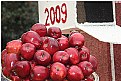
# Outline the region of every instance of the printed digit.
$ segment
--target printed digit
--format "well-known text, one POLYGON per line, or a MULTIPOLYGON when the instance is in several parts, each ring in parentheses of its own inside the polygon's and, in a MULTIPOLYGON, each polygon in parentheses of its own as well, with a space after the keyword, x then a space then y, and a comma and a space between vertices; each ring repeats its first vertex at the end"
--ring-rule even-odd
POLYGON ((52 26, 55 22, 55 15, 54 8, 52 6, 50 9, 50 19, 52 26), (53 19, 52 17, 53 14, 53 19))
POLYGON ((44 13, 48 12, 47 13, 46 22, 45 21, 45 26, 50 26, 50 23, 48 23, 49 13, 49 12, 48 8, 46 8, 44 13))
POLYGON ((55 12, 56 20, 57 23, 60 23, 61 15, 60 10, 60 6, 58 5, 57 4, 55 12))
POLYGON ((61 7, 61 10, 62 14, 66 15, 64 17, 66 18, 62 18, 62 23, 65 23, 67 19, 67 8, 65 3, 63 3, 61 7))

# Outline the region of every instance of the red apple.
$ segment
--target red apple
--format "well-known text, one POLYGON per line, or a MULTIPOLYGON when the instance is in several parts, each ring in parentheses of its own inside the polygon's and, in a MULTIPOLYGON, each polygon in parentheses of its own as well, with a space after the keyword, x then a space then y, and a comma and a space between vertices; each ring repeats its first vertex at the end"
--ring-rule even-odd
POLYGON ((21 39, 23 43, 30 43, 34 45, 35 45, 36 48, 39 48, 40 46, 40 36, 38 35, 39 34, 33 31, 29 31, 27 32, 23 34, 22 33, 21 39))
POLYGON ((13 68, 16 62, 20 60, 20 56, 19 58, 18 54, 12 53, 6 55, 5 63, 5 67, 6 67, 8 71, 11 71, 13 68))
POLYGON ((48 30, 48 34, 51 38, 52 37, 56 39, 60 37, 61 37, 62 33, 60 28, 58 27, 50 27, 48 30))
POLYGON ((97 60, 94 56, 90 55, 89 61, 92 65, 93 66, 93 70, 96 71, 97 69, 98 64, 97 60))
POLYGON ((56 62, 52 64, 50 71, 50 76, 53 81, 61 81, 66 77, 67 73, 66 66, 65 68, 64 64, 57 62, 56 62))
POLYGON ((22 78, 24 78, 28 76, 30 72, 31 67, 30 66, 29 61, 20 61, 16 62, 16 64, 14 66, 14 70, 17 75, 22 78))
POLYGON ((49 72, 48 68, 47 68, 43 66, 35 66, 32 70, 30 76, 31 74, 32 81, 45 81, 45 78, 46 80, 49 76, 49 72))
POLYGON ((59 50, 59 45, 57 40, 53 38, 49 37, 43 42, 42 49, 46 51, 50 54, 52 55, 59 50))
POLYGON ((80 62, 78 65, 81 69, 84 75, 84 76, 88 76, 92 74, 94 71, 93 72, 93 67, 91 63, 87 61, 82 61, 84 62, 80 62))
POLYGON ((84 76, 81 69, 77 66, 76 65, 72 65, 69 69, 67 75, 68 80, 71 81, 81 81, 84 77, 84 76))
POLYGON ((21 54, 23 58, 27 60, 31 60, 33 57, 36 50, 35 46, 33 44, 29 43, 26 43, 22 45, 21 50, 21 54))
POLYGON ((57 51, 53 56, 53 62, 60 62, 64 64, 67 64, 69 60, 69 54, 67 52, 63 51, 57 51))
POLYGON ((66 51, 69 55, 70 59, 69 60, 71 64, 75 64, 79 63, 80 59, 79 57, 78 50, 74 48, 70 47, 70 48, 65 49, 65 53, 66 51))
POLYGON ((68 38, 62 35, 61 37, 56 40, 58 41, 60 50, 64 50, 69 47, 69 42, 68 38))
POLYGON ((74 47, 78 49, 80 49, 84 44, 84 36, 80 33, 73 33, 69 38, 69 42, 70 46, 74 47))
POLYGON ((5 61, 7 53, 7 51, 8 50, 4 49, 1 54, 1 62, 2 60, 1 64, 2 62, 2 67, 5 67, 5 61))
POLYGON ((13 40, 9 42, 8 42, 6 46, 7 53, 12 53, 19 54, 20 53, 20 49, 22 45, 22 41, 18 40, 13 40))
POLYGON ((79 53, 80 59, 80 61, 89 61, 90 56, 90 52, 88 48, 84 46, 80 49, 79 53))
POLYGON ((33 31, 34 31, 38 33, 40 37, 44 37, 47 33, 47 29, 45 25, 43 24, 37 23, 33 25, 31 29, 33 31))
POLYGON ((39 50, 35 53, 34 58, 35 62, 38 64, 46 66, 50 63, 51 57, 49 53, 43 50, 39 50))

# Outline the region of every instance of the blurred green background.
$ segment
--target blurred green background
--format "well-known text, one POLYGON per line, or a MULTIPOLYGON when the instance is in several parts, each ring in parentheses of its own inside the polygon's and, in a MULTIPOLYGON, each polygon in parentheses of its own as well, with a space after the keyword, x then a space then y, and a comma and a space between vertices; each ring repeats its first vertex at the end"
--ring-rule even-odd
POLYGON ((2 50, 6 47, 6 43, 9 41, 16 39, 19 39, 21 37, 22 33, 23 33, 29 30, 33 24, 37 23, 39 22, 38 9, 38 2, 36 1, 1 1, 1 50, 2 50))

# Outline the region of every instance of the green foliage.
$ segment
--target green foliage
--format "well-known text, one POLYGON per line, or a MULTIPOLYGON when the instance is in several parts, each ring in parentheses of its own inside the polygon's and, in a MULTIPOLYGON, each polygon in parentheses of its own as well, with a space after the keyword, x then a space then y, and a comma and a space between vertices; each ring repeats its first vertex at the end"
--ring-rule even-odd
POLYGON ((39 19, 38 14, 38 2, 36 1, 2 1, 1 4, 1 38, 2 36, 1 40, 2 39, 1 41, 2 51, 5 47, 7 42, 12 40, 20 38, 22 34, 23 33, 29 30, 33 24, 37 23, 39 19))

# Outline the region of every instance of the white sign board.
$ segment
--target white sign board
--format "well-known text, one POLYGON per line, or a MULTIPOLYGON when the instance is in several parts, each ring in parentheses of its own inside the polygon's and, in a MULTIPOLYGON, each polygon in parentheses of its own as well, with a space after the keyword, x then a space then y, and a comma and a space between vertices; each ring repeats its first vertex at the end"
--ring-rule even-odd
POLYGON ((38 4, 39 8, 39 23, 45 24, 47 27, 56 26, 54 27, 59 27, 63 30, 65 29, 74 28, 75 26, 75 20, 76 22, 75 18, 75 14, 76 10, 75 12, 76 1, 39 1, 39 6, 38 4))

